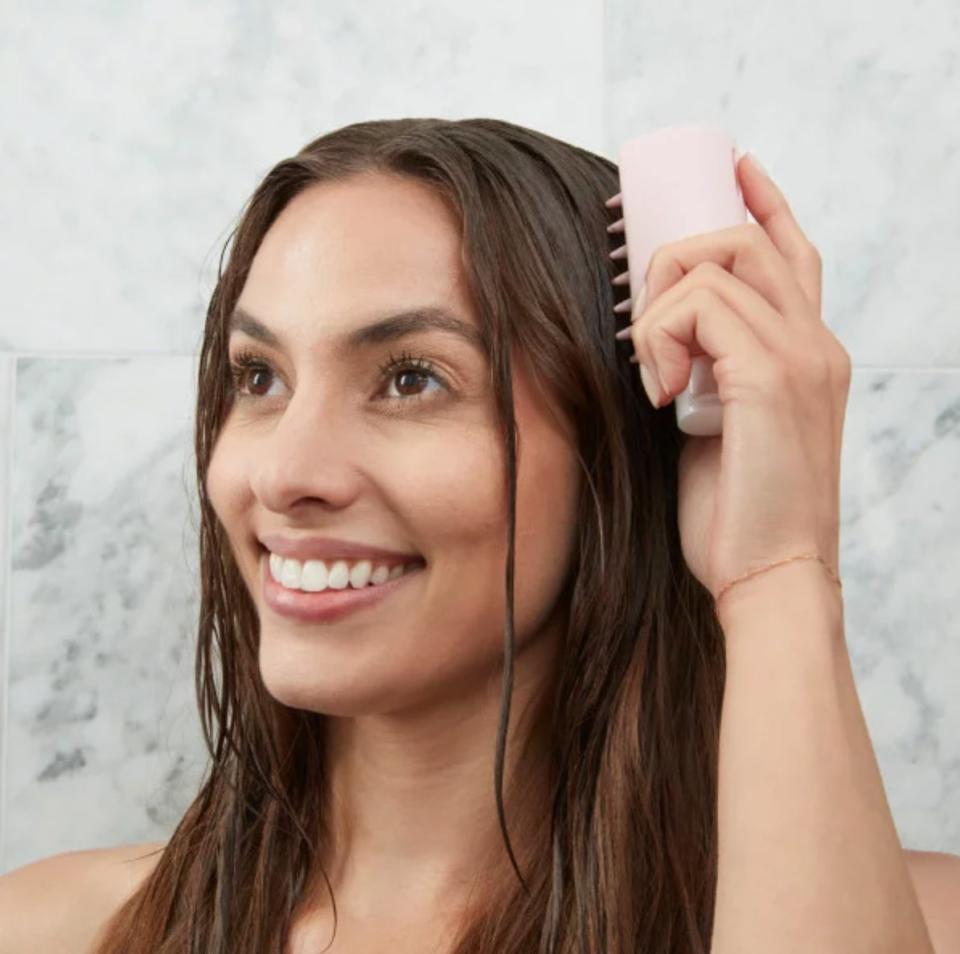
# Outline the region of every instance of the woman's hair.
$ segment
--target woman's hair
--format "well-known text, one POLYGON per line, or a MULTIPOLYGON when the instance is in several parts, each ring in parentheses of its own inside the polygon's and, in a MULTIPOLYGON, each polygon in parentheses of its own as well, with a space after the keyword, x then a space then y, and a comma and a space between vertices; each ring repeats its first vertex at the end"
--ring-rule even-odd
MULTIPOLYGON (((683 441, 671 405, 656 411, 644 397, 628 349, 616 341, 614 239, 606 228, 616 217, 603 203, 619 189, 616 164, 581 148, 503 120, 416 118, 356 123, 323 135, 268 171, 224 246, 200 350, 195 440, 201 519, 199 530, 201 587, 195 683, 203 731, 211 759, 198 793, 174 831, 151 874, 105 925, 96 954, 282 954, 292 921, 318 883, 320 847, 326 837, 323 714, 286 707, 269 696, 258 671, 258 615, 204 487, 211 454, 230 406, 226 325, 263 237, 287 202, 310 185, 368 173, 403 177, 426 184, 449 202, 462 225, 462 261, 487 347, 509 488, 503 690, 494 790, 508 860, 464 917, 452 954, 703 954, 709 950, 716 880, 717 759, 725 666, 723 636, 710 594, 688 570, 680 547, 677 510, 678 460, 683 441), (513 596, 517 437, 511 383, 510 344, 518 346, 534 376, 571 423, 584 480, 577 506, 573 566, 564 595, 570 606, 555 683, 544 710, 551 788, 524 796, 539 807, 510 819, 518 843, 530 846, 517 857, 505 826, 503 764, 513 676, 513 596)), ((522 761, 516 785, 523 802, 522 761)))

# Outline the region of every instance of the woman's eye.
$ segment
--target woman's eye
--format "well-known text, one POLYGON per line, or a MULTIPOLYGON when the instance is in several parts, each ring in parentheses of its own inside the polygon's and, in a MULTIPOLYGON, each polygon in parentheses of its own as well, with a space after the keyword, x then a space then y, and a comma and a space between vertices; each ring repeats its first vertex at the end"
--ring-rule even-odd
POLYGON ((269 364, 251 353, 242 353, 230 364, 231 378, 232 383, 230 390, 231 394, 241 399, 265 397, 265 395, 248 393, 246 386, 252 376, 263 374, 270 376, 274 373, 269 364))
POLYGON ((379 369, 379 379, 390 384, 403 377, 409 383, 398 388, 402 396, 397 397, 389 396, 382 399, 393 405, 409 404, 432 400, 442 396, 442 392, 449 392, 450 389, 444 377, 437 372, 433 363, 424 357, 404 352, 399 355, 390 355, 379 369), (417 389, 417 381, 423 381, 432 377, 441 387, 432 391, 425 391, 418 389, 411 395, 407 397, 407 388, 412 386, 417 389))
MULTIPOLYGON (((405 353, 399 356, 390 356, 379 369, 379 380, 385 382, 388 393, 396 383, 396 396, 390 394, 380 399, 394 405, 416 403, 430 398, 438 389, 424 390, 423 383, 432 377, 440 386, 439 391, 449 390, 444 378, 436 372, 431 362, 421 357, 405 353)), ((231 379, 230 394, 241 400, 254 400, 269 396, 258 391, 256 380, 260 381, 259 387, 269 389, 269 381, 276 376, 271 364, 264 358, 249 352, 242 352, 230 363, 231 379)))

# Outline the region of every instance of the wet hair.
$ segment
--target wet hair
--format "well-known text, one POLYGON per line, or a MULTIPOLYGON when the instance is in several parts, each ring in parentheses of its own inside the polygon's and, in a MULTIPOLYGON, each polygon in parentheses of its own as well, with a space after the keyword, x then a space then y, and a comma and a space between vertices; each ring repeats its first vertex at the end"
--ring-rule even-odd
POLYGON ((606 228, 618 216, 603 203, 619 189, 617 166, 607 159, 532 129, 493 119, 410 118, 356 123, 324 134, 270 169, 246 204, 221 253, 217 282, 208 306, 199 362, 195 444, 200 510, 199 536, 201 587, 195 679, 199 711, 210 760, 198 790, 149 875, 105 925, 95 954, 283 954, 293 921, 311 893, 331 884, 318 862, 325 837, 324 714, 286 707, 271 697, 258 674, 258 615, 204 487, 212 452, 230 406, 227 323, 264 235, 288 201, 312 185, 366 175, 401 176, 423 183, 450 204, 462 228, 462 262, 486 346, 509 491, 502 711, 497 737, 494 788, 507 864, 472 902, 449 949, 452 954, 704 954, 709 950, 717 872, 717 763, 725 662, 723 636, 710 594, 688 570, 680 548, 677 505, 678 461, 683 442, 671 405, 656 411, 643 395, 629 345, 615 340, 618 266, 608 255, 619 242, 606 228), (511 382, 510 346, 514 344, 569 425, 584 478, 578 502, 571 571, 562 596, 568 607, 557 676, 543 707, 550 789, 525 788, 522 768, 503 797, 503 768, 513 676, 513 597, 517 438, 511 382), (506 831, 506 804, 518 850, 506 831))

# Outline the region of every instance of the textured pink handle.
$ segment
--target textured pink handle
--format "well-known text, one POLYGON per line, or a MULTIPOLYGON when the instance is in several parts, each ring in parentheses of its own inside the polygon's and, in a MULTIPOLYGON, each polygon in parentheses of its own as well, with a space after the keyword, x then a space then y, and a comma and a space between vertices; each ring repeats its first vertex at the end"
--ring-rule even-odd
MULTIPOLYGON (((693 235, 747 223, 747 211, 735 173, 736 147, 732 138, 720 128, 700 123, 662 128, 627 141, 620 149, 618 161, 632 298, 636 296, 654 252, 662 245, 693 235)), ((691 435, 710 436, 722 433, 722 409, 712 371, 713 359, 703 354, 692 359, 691 383, 674 400, 679 429, 691 435)))

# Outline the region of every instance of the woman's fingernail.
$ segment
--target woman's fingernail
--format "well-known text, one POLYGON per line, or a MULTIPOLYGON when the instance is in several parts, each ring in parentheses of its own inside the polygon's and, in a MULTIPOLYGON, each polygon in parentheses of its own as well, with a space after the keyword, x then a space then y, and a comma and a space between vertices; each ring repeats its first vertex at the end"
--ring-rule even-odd
POLYGON ((660 392, 659 386, 657 383, 656 376, 649 371, 641 362, 640 364, 640 376, 645 390, 653 406, 657 408, 659 404, 660 392))
POLYGON ((628 325, 619 331, 615 334, 615 339, 620 340, 626 340, 631 337, 632 329, 632 325, 628 325))

